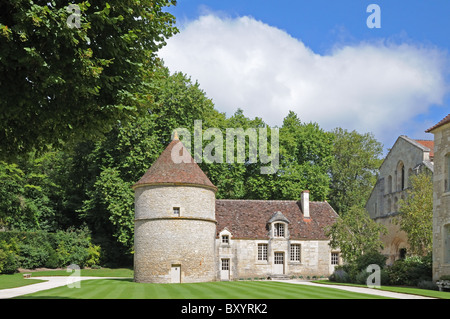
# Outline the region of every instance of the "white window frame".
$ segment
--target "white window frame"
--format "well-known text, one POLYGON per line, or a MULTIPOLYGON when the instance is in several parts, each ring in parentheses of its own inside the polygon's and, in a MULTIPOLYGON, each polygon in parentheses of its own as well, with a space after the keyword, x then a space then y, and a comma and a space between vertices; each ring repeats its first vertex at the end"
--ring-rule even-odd
POLYGON ((230 236, 228 234, 224 234, 221 236, 221 240, 222 244, 224 244, 228 245, 230 242, 230 236))
POLYGON ((301 262, 301 244, 300 244, 295 243, 290 245, 290 261, 293 262, 301 262))
POLYGON ((340 256, 339 252, 331 252, 330 261, 331 259, 331 265, 339 265, 339 254, 340 256))
POLYGON ((268 261, 268 244, 266 243, 258 243, 257 246, 257 260, 260 261, 268 261))
POLYGON ((226 271, 224 270, 229 271, 230 269, 230 259, 228 258, 222 258, 221 261, 221 270, 226 271))
POLYGON ((273 231, 274 237, 281 238, 285 238, 286 236, 286 227, 285 223, 277 222, 273 224, 273 231))

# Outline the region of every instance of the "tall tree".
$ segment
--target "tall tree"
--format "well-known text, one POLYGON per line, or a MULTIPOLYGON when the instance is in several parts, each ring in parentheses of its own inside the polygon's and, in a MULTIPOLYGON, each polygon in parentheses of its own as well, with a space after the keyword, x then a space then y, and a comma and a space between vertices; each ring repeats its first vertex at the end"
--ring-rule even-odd
POLYGON ((128 118, 143 111, 143 95, 138 93, 147 91, 146 73, 155 63, 157 50, 165 44, 165 40, 177 31, 174 25, 175 17, 164 11, 164 7, 174 4, 175 0, 111 0, 107 2, 96 0, 83 1, 69 7, 69 1, 44 1, 8 0, 0 3, 0 155, 4 160, 34 149, 44 149, 50 144, 57 145, 67 140, 78 139, 109 131, 118 119, 128 118), (68 23, 78 19, 79 23, 68 23))
POLYGON ((334 249, 339 248, 344 260, 349 263, 356 260, 360 256, 370 252, 377 251, 382 248, 382 243, 379 236, 386 233, 386 227, 377 223, 370 218, 366 210, 356 206, 352 207, 335 222, 332 226, 327 229, 327 234, 331 239, 329 245, 334 249))
POLYGON ((363 208, 376 182, 378 169, 382 161, 379 157, 382 153, 382 144, 377 141, 371 133, 361 134, 355 131, 350 132, 341 128, 336 128, 332 133, 334 134, 333 151, 334 160, 331 165, 330 173, 331 177, 329 199, 330 204, 339 213, 345 213, 353 206, 363 208))
POLYGON ((291 111, 284 119, 282 128, 280 130, 280 165, 279 178, 277 182, 277 187, 279 191, 277 199, 298 199, 303 190, 310 190, 312 200, 325 200, 329 191, 329 176, 328 171, 333 160, 332 149, 333 134, 326 132, 316 123, 302 123, 295 113, 291 111))
POLYGON ((411 176, 410 179, 411 187, 406 190, 408 197, 399 200, 399 207, 400 215, 394 219, 394 222, 400 225, 400 229, 406 232, 411 254, 421 256, 432 252, 432 237, 433 203, 433 187, 432 176, 427 170, 419 174, 411 176))

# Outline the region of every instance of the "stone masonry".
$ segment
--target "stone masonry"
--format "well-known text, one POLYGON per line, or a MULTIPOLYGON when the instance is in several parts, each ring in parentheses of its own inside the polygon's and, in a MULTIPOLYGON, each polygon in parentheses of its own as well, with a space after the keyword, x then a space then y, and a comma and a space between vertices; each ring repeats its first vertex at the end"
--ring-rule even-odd
POLYGON ((441 121, 431 128, 426 131, 434 134, 434 142, 435 164, 433 179, 433 280, 438 280, 445 275, 450 276, 450 113, 441 121))

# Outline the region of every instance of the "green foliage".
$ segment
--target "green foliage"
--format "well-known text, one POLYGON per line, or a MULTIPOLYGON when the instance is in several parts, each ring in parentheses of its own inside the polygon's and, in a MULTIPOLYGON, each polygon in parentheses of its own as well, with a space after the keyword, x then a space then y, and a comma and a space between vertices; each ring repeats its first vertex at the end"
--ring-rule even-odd
POLYGON ((399 260, 395 261, 393 265, 388 268, 390 281, 394 285, 398 285, 417 286, 419 282, 424 281, 432 281, 432 261, 431 254, 423 257, 414 256, 410 257, 407 257, 403 260, 399 260))
POLYGON ((329 245, 334 249, 339 248, 343 258, 346 262, 351 263, 361 256, 367 253, 379 250, 383 246, 379 236, 386 233, 386 228, 372 220, 364 209, 357 207, 353 207, 345 214, 340 216, 340 217, 332 226, 327 229, 327 234, 331 239, 329 245))
POLYGON ((286 117, 280 130, 280 177, 276 183, 276 187, 279 193, 275 196, 279 199, 298 199, 303 190, 310 190, 311 199, 316 201, 325 200, 328 194, 330 181, 328 171, 333 160, 332 151, 333 134, 324 131, 319 127, 317 123, 302 123, 295 113, 291 111, 286 117))
POLYGON ((378 169, 381 164, 382 145, 370 133, 362 134, 355 131, 350 132, 341 128, 336 128, 333 132, 334 136, 333 151, 334 160, 332 162, 330 172, 331 178, 329 198, 330 205, 340 214, 346 212, 353 206, 355 206, 363 208, 376 182, 378 169))
POLYGON ((33 152, 19 158, 18 163, 12 163, 0 162, 0 227, 4 226, 8 228, 23 229, 48 229, 54 226, 54 208, 51 202, 50 193, 54 184, 44 170, 46 159, 52 157, 53 153, 48 153, 41 157, 37 158, 33 152))
POLYGON ((366 271, 368 266, 374 264, 380 266, 381 272, 381 283, 384 285, 389 283, 389 277, 387 271, 384 269, 386 260, 387 258, 377 251, 373 250, 374 251, 369 251, 357 257, 351 262, 341 266, 336 266, 335 270, 330 277, 330 281, 345 283, 349 283, 366 284, 367 280, 371 273, 366 271))
POLYGON ((99 263, 100 253, 100 247, 93 244, 88 230, 84 228, 76 230, 58 231, 55 233, 50 233, 42 231, 36 232, 0 232, 0 273, 10 273, 14 272, 19 268, 31 269, 41 267, 55 268, 68 266, 70 264, 76 264, 82 267, 91 266, 99 263))
POLYGON ((18 260, 18 249, 17 244, 15 240, 11 240, 9 243, 4 240, 0 240, 0 273, 6 274, 10 274, 15 273, 19 265, 18 260))
POLYGON ((406 199, 399 199, 400 215, 393 221, 401 226, 399 228, 407 233, 408 243, 410 247, 410 253, 413 255, 425 255, 432 252, 432 242, 433 198, 433 188, 432 175, 427 171, 410 177, 410 181, 411 187, 406 190, 407 194, 406 199))
POLYGON ((0 153, 2 157, 13 158, 17 155, 36 149, 44 149, 50 144, 58 145, 67 140, 81 140, 86 137, 97 136, 101 132, 107 132, 118 120, 142 113, 142 97, 139 93, 146 91, 149 87, 147 72, 157 61, 156 52, 166 44, 165 40, 177 31, 174 17, 163 9, 167 6, 173 5, 176 1, 164 0, 147 0, 135 1, 111 0, 107 2, 96 0, 78 1, 80 24, 78 28, 66 25, 71 13, 67 11, 68 2, 54 1, 39 2, 24 0, 8 0, 0 3, 0 97, 0 153))

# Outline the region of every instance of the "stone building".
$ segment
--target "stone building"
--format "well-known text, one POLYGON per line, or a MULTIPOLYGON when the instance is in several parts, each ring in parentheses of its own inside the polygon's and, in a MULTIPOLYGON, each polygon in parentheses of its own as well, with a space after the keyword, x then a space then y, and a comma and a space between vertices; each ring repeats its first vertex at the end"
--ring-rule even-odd
POLYGON ((435 165, 433 177, 433 280, 437 280, 444 275, 450 275, 450 114, 425 132, 434 133, 434 139, 435 165))
POLYGON ((398 214, 399 207, 398 203, 400 199, 406 199, 406 190, 409 186, 409 177, 423 170, 428 170, 433 172, 434 145, 433 141, 421 140, 415 140, 405 136, 399 136, 380 167, 378 179, 366 204, 366 208, 371 218, 387 227, 387 234, 383 235, 381 239, 384 245, 383 254, 388 257, 387 264, 391 264, 398 259, 404 258, 408 249, 407 236, 405 232, 401 231, 399 225, 393 224, 393 218, 398 214))
POLYGON ((151 167, 133 187, 135 191, 135 243, 134 266, 136 282, 174 283, 183 282, 198 282, 222 280, 234 280, 242 278, 264 278, 278 276, 329 276, 339 262, 339 251, 330 250, 324 228, 333 224, 338 216, 327 202, 309 202, 309 191, 302 192, 300 201, 252 200, 216 200, 215 196, 216 188, 196 163, 181 142, 175 137, 151 167), (173 153, 185 158, 179 163, 173 162, 173 153))

